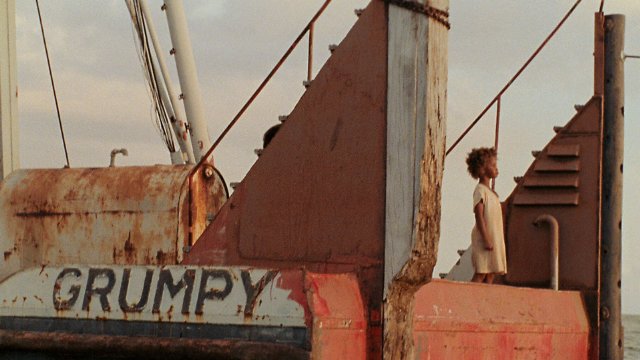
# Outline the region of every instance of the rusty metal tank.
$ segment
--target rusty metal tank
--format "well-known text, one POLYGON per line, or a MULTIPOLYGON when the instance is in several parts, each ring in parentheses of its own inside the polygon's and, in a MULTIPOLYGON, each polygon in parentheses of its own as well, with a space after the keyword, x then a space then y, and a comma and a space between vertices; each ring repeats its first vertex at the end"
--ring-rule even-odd
POLYGON ((177 264, 224 203, 228 195, 224 181, 211 165, 201 168, 190 177, 193 166, 156 166, 62 169, 36 169, 15 171, 0 184, 0 280, 18 270, 29 267, 62 264, 127 264, 154 265, 177 264))

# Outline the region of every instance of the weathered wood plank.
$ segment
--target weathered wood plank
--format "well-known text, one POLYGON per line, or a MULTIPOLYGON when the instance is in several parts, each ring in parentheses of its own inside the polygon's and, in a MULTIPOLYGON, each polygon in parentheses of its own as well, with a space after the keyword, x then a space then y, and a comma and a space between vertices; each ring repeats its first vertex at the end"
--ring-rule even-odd
MULTIPOLYGON (((385 298, 384 358, 402 359, 413 358, 412 323, 408 318, 416 290, 431 279, 437 256, 440 220, 440 193, 445 151, 446 94, 448 59, 448 29, 442 24, 424 15, 390 4, 389 9, 389 31, 387 104, 387 177, 385 245, 385 298)), ((448 12, 448 0, 431 0, 426 4, 448 12)))
MULTIPOLYGON (((387 106, 387 171, 385 238, 385 290, 395 274, 399 272, 403 264, 407 261, 413 241, 413 225, 417 200, 416 189, 419 184, 418 173, 420 157, 416 152, 424 147, 424 136, 417 136, 418 88, 416 72, 418 42, 421 41, 418 31, 420 15, 394 6, 389 6, 389 20, 387 106)), ((424 42, 427 36, 422 36, 424 42)))

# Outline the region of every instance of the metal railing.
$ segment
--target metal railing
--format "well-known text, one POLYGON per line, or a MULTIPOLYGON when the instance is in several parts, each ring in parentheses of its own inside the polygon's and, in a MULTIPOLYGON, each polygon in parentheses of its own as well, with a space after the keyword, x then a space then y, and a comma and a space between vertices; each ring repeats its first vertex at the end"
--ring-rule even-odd
POLYGON ((192 218, 193 190, 192 192, 193 177, 208 161, 209 157, 233 127, 240 119, 245 112, 284 63, 305 36, 309 33, 308 49, 307 72, 307 81, 311 81, 313 69, 313 46, 314 26, 319 17, 321 16, 332 0, 326 0, 286 51, 259 86, 245 103, 201 159, 191 170, 188 175, 189 209, 189 226, 190 230, 188 244, 189 247, 193 246, 192 231, 193 222, 192 218))
POLYGON ((501 97, 524 71, 533 60, 553 37, 581 2, 583 0, 577 0, 561 20, 523 65, 484 109, 453 143, 446 152, 445 156, 452 152, 456 147, 469 132, 495 104, 497 104, 494 146, 497 152, 499 143, 499 131, 501 104, 501 97))

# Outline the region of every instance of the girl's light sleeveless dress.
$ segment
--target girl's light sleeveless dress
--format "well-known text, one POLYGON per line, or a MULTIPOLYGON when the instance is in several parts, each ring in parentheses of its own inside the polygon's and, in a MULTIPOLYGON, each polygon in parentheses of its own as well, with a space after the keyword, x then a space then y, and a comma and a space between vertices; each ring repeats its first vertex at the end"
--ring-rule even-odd
POLYGON ((493 250, 489 251, 485 249, 485 244, 479 231, 475 225, 472 231, 472 262, 476 273, 490 273, 505 274, 507 270, 506 253, 505 249, 503 225, 502 210, 498 195, 486 185, 479 183, 476 187, 473 194, 473 209, 481 200, 484 205, 484 217, 488 234, 493 240, 493 250))

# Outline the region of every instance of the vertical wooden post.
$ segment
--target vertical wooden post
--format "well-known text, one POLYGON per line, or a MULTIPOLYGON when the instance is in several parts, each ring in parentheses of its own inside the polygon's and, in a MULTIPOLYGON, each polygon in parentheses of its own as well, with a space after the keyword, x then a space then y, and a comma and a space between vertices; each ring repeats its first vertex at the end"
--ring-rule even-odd
MULTIPOLYGON (((388 74, 387 97, 387 165, 385 246, 384 359, 409 359, 413 352, 411 320, 408 316, 411 312, 415 292, 423 285, 430 281, 436 261, 440 227, 441 186, 445 152, 446 96, 448 62, 448 28, 441 22, 425 14, 402 7, 390 2, 388 6, 388 74)), ((439 10, 448 11, 448 0, 421 0, 423 4, 439 10)))

